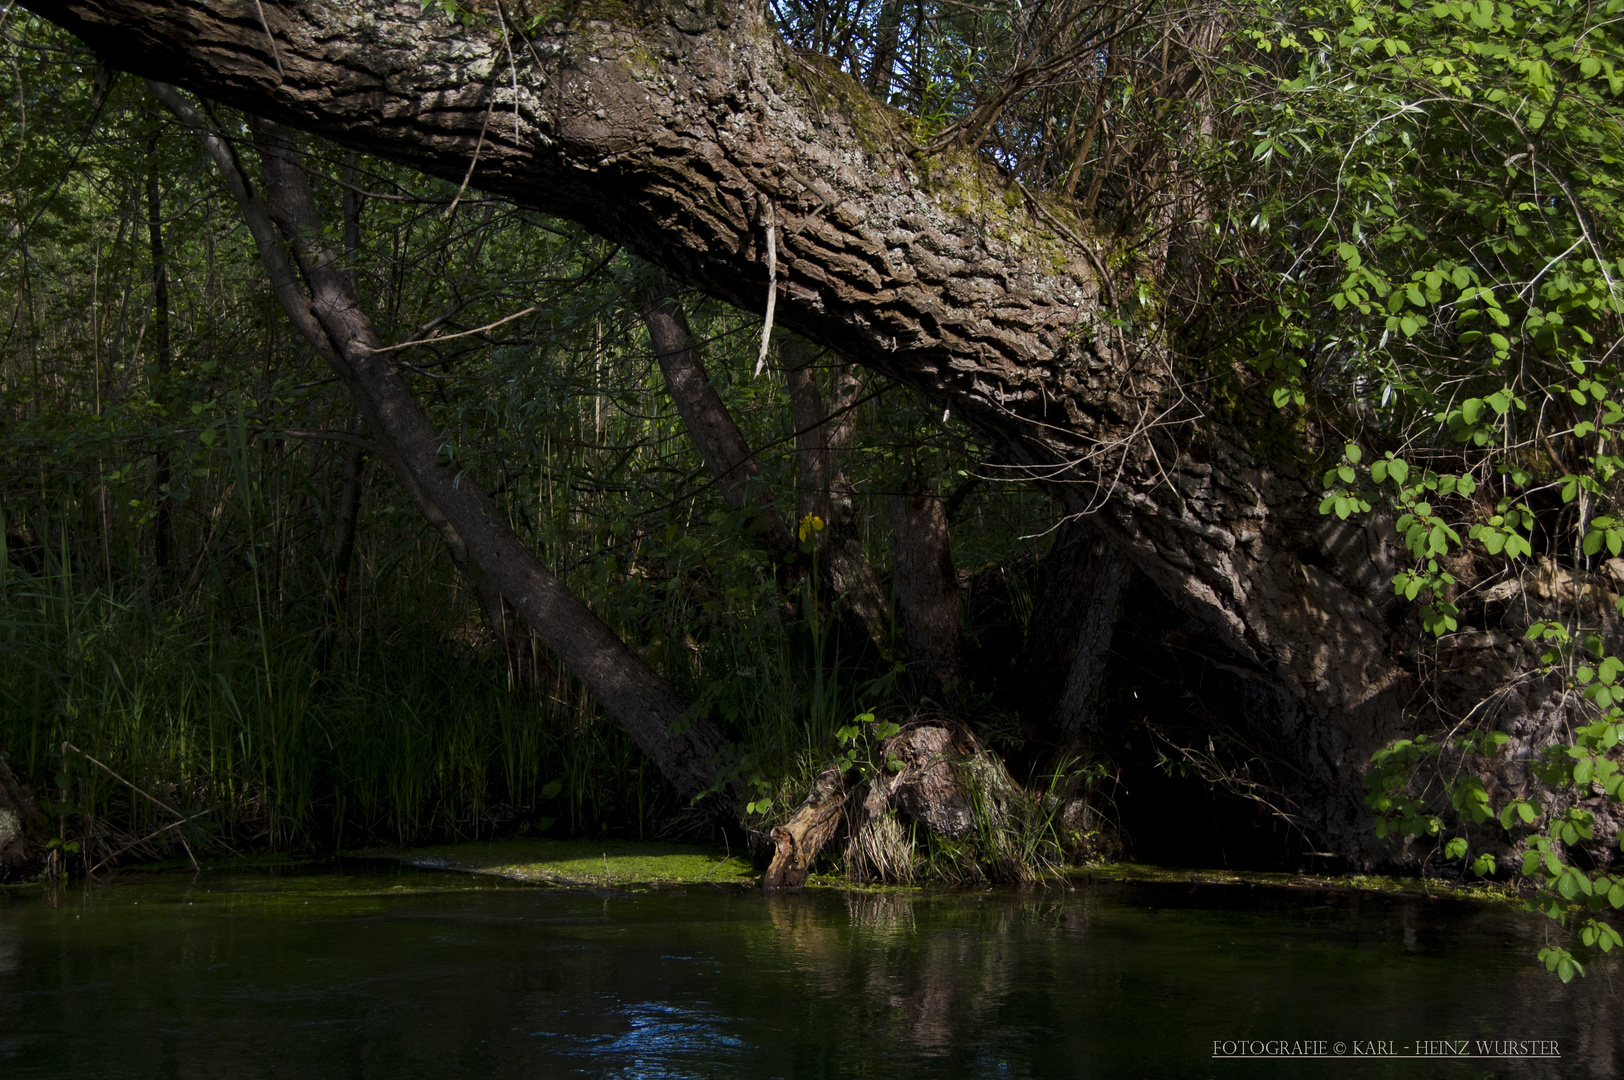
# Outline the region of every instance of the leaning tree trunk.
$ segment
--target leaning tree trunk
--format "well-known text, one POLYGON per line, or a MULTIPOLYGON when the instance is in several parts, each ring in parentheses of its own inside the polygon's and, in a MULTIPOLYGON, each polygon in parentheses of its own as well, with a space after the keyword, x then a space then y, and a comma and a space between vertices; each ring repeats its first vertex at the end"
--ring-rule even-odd
POLYGON ((646 289, 639 299, 639 307, 667 389, 690 436, 730 509, 749 512, 768 549, 793 558, 799 551, 760 476, 759 468, 743 435, 712 382, 690 332, 686 317, 669 284, 646 289))
POLYGON ((525 622, 629 735, 679 793, 693 797, 716 785, 721 734, 705 720, 687 721, 688 704, 557 580, 517 538, 496 506, 472 480, 440 462, 440 437, 413 395, 360 304, 339 256, 322 246, 323 228, 297 151, 271 122, 256 120, 251 125, 261 156, 265 196, 252 192, 230 149, 170 87, 154 85, 159 98, 199 132, 242 209, 278 298, 294 323, 345 382, 383 457, 426 518, 440 530, 454 558, 472 574, 480 600, 500 633, 505 625, 505 603, 525 622))
MULTIPOLYGON (((964 150, 921 151, 906 122, 825 61, 797 55, 775 35, 757 3, 648 0, 634 5, 552 10, 527 39, 496 14, 455 21, 412 0, 356 5, 345 0, 267 0, 247 16, 240 0, 28 0, 29 7, 80 36, 105 60, 458 182, 471 172, 476 185, 527 206, 573 219, 717 297, 759 311, 767 307, 769 244, 775 252, 778 323, 894 377, 975 427, 1002 449, 1009 475, 1042 481, 1074 512, 1089 511, 1141 572, 1201 621, 1211 645, 1266 689, 1266 716, 1327 841, 1353 854, 1369 831, 1358 774, 1371 751, 1398 731, 1420 680, 1417 641, 1390 590, 1396 549, 1383 522, 1362 526, 1320 517, 1313 470, 1284 454, 1254 450, 1245 431, 1202 409, 1160 342, 1161 311, 1142 309, 1139 330, 1123 327, 1113 312, 1134 283, 1112 279, 1108 246, 1066 201, 1031 195, 964 150)), ((357 349, 352 308, 318 308, 353 387, 384 389, 388 360, 357 349)), ((502 534, 485 501, 446 479, 429 492, 456 525, 502 534)), ((567 601, 522 565, 506 540, 479 546, 481 571, 509 573, 560 605, 567 601)), ((576 659, 588 667, 625 661, 608 643, 576 659)), ((648 733, 665 732, 670 698, 651 686, 649 701, 664 700, 648 733)), ((405 422, 392 406, 375 410, 379 421, 405 422)), ((402 449, 429 450, 402 432, 402 449)))

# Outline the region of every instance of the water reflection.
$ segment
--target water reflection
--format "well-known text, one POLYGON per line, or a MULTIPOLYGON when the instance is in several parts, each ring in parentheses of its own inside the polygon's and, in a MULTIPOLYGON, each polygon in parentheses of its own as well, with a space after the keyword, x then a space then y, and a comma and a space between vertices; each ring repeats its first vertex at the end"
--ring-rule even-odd
POLYGON ((1531 962, 1546 927, 1515 912, 1379 897, 1306 896, 1245 889, 1107 886, 989 893, 819 893, 769 896, 716 889, 676 893, 592 895, 496 886, 448 875, 360 873, 261 878, 218 875, 69 890, 56 908, 37 895, 0 895, 0 1077, 280 1076, 435 1077, 578 1074, 615 1077, 1050 1076, 1246 1077, 1312 1075, 1298 1062, 1213 1062, 1211 1041, 1225 1038, 1361 1039, 1496 1038, 1561 1040, 1562 1062, 1360 1062, 1357 1076, 1618 1076, 1618 959, 1593 964, 1590 979, 1564 988, 1531 962))

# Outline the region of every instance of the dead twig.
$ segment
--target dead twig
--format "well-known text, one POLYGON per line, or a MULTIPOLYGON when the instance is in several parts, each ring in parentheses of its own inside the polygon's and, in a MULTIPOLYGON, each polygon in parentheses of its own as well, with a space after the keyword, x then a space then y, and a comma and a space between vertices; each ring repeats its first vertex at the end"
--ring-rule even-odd
MULTIPOLYGON (((63 755, 70 751, 78 754, 133 791, 167 812, 175 816, 179 820, 166 828, 172 828, 188 822, 199 815, 195 815, 189 818, 131 782, 105 764, 69 742, 65 741, 61 744, 63 755)), ((179 838, 195 870, 199 870, 200 866, 184 836, 179 838)))
POLYGON ((537 306, 532 306, 480 327, 467 331, 441 336, 433 336, 411 340, 403 343, 367 350, 376 353, 389 353, 420 345, 442 342, 464 337, 480 334, 533 313, 538 310, 537 306))

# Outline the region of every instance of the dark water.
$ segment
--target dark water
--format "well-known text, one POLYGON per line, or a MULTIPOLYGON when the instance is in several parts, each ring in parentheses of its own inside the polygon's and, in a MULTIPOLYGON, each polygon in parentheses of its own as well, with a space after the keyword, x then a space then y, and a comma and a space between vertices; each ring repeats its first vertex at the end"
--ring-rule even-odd
POLYGON ((90 887, 0 892, 0 1077, 701 1077, 1330 1077, 1617 1076, 1624 1042, 1624 985, 1616 958, 1592 966, 1590 978, 1565 988, 1532 960, 1545 929, 1542 918, 1439 901, 1294 894, 1242 887, 1079 885, 1076 891, 774 897, 715 889, 608 895, 525 888, 451 875, 364 867, 342 872, 139 876, 90 887), (1417 1040, 1554 1040, 1560 1060, 1352 1058, 1352 1042, 1390 1042, 1395 1053, 1414 1053, 1417 1040), (1345 1056, 1326 1060, 1213 1060, 1215 1039, 1343 1041, 1345 1056))

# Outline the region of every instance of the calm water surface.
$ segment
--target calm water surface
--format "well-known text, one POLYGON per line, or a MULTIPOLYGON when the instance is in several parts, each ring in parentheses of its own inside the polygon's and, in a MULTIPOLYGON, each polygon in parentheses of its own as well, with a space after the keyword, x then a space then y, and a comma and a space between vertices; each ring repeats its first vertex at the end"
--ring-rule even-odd
POLYGON ((1618 1077, 1624 1044, 1624 977, 1615 958, 1592 966, 1590 978, 1564 988, 1534 963, 1543 919, 1442 901, 1295 894, 1248 887, 1085 885, 1066 891, 768 897, 718 889, 608 894, 540 890, 454 875, 360 866, 301 873, 130 875, 88 888, 0 890, 0 1078, 109 1077, 1168 1077, 1618 1077), (1388 1042, 1404 1054, 1419 1040, 1555 1039, 1561 1061, 1413 1060, 1213 1060, 1214 1040, 1263 1039, 1388 1042))

